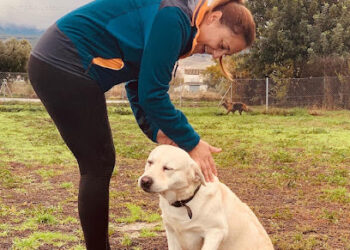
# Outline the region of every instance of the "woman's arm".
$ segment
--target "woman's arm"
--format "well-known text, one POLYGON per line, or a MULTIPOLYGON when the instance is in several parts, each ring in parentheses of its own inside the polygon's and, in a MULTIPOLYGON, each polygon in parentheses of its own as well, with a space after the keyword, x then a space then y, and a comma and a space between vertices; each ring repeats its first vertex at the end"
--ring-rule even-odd
POLYGON ((141 69, 139 77, 139 102, 147 117, 156 126, 168 137, 176 144, 190 153, 191 157, 198 163, 205 177, 206 181, 214 181, 213 174, 217 175, 215 163, 211 153, 221 152, 221 149, 213 147, 201 139, 194 130, 183 113, 175 108, 171 102, 168 93, 171 76, 174 65, 184 50, 188 42, 193 42, 190 38, 191 34, 191 28, 189 20, 181 10, 175 7, 166 7, 159 11, 154 21, 150 35, 145 47, 141 64, 141 69))
POLYGON ((161 130, 180 147, 188 151, 192 150, 198 143, 201 138, 194 130, 183 113, 175 108, 171 102, 168 93, 173 68, 180 55, 190 40, 191 28, 189 20, 185 14, 177 7, 167 7, 160 10, 155 18, 149 37, 144 50, 139 77, 139 84, 138 88, 139 102, 147 117, 161 130))
POLYGON ((158 131, 159 129, 147 119, 145 112, 142 109, 139 103, 138 92, 138 82, 136 81, 131 81, 126 83, 125 87, 130 105, 136 120, 140 128, 146 136, 154 142, 158 142, 157 139, 158 131))

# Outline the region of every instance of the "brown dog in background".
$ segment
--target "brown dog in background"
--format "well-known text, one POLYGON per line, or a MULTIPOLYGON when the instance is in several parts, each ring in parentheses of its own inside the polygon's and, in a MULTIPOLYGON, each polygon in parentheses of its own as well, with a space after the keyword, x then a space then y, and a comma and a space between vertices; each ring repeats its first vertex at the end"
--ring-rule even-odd
POLYGON ((245 104, 241 102, 231 102, 227 100, 226 100, 221 104, 224 106, 227 111, 226 115, 230 113, 231 111, 234 114, 237 109, 239 113, 241 115, 242 115, 242 111, 248 112, 249 110, 246 104, 245 104))

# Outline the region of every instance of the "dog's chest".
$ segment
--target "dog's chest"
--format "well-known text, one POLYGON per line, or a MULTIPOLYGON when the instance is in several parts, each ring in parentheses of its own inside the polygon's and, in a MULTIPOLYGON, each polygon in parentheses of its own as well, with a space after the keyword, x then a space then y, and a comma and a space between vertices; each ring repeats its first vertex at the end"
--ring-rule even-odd
POLYGON ((204 239, 203 238, 198 236, 198 235, 199 234, 182 232, 178 235, 178 239, 181 243, 182 246, 184 250, 200 250, 202 247, 204 239))
POLYGON ((182 222, 177 221, 175 224, 175 222, 171 223, 166 223, 168 224, 167 228, 171 231, 173 232, 173 236, 176 237, 177 241, 181 244, 182 250, 200 250, 203 244, 204 238, 203 240, 202 234, 203 236, 203 229, 200 227, 195 225, 194 223, 182 222))
POLYGON ((168 206, 165 210, 162 210, 163 214, 162 215, 164 224, 167 230, 172 235, 169 237, 175 237, 177 241, 181 244, 181 250, 200 250, 203 244, 204 238, 203 238, 205 227, 202 222, 201 214, 198 207, 192 205, 191 208, 193 213, 193 217, 191 220, 189 217, 187 211, 184 207, 178 207, 168 206))

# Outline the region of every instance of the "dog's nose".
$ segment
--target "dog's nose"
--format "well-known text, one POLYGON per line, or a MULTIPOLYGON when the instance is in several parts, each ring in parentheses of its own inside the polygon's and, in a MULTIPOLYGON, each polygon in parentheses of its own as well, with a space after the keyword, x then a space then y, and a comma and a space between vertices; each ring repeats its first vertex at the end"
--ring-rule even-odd
POLYGON ((153 182, 152 178, 148 176, 145 176, 141 178, 141 186, 144 190, 148 191, 153 183, 153 182))

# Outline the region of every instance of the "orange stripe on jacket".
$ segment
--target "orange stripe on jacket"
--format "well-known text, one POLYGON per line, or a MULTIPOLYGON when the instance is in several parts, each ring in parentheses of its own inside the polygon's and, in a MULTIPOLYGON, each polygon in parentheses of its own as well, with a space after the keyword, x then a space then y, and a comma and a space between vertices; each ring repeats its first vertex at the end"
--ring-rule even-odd
POLYGON ((124 63, 120 58, 106 59, 99 57, 97 57, 93 59, 92 62, 93 63, 102 67, 114 70, 120 70, 124 67, 124 63))
POLYGON ((197 29, 197 32, 194 39, 193 39, 191 51, 188 52, 188 53, 181 57, 181 59, 192 55, 194 50, 197 45, 197 40, 199 36, 200 32, 200 31, 199 27, 203 20, 205 15, 209 10, 210 8, 208 5, 208 1, 206 0, 202 6, 201 5, 203 1, 200 1, 196 7, 192 18, 192 26, 194 26, 195 25, 197 29), (194 20, 194 19, 196 15, 198 11, 198 14, 196 20, 194 20), (201 8, 198 10, 199 6, 201 8))

